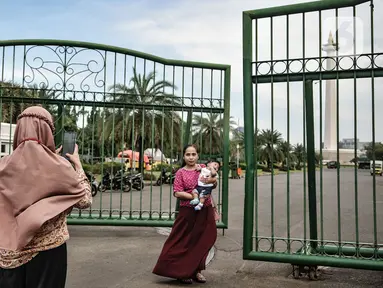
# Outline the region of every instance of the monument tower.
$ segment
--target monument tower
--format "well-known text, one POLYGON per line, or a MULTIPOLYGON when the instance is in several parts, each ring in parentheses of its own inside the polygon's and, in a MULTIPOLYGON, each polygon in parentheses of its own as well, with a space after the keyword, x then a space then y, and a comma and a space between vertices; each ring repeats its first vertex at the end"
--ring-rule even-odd
MULTIPOLYGON (((333 151, 336 155, 337 145, 337 121, 336 117, 337 109, 337 101, 336 80, 326 80, 326 84, 325 111, 325 125, 324 146, 324 150, 333 151)), ((328 57, 332 57, 326 60, 326 71, 332 71, 337 68, 333 57, 336 56, 335 53, 337 49, 337 45, 335 44, 331 31, 327 43, 323 45, 323 51, 326 52, 328 57)), ((328 160, 333 160, 332 158, 328 160)))
MULTIPOLYGON (((323 160, 332 161, 337 161, 337 104, 337 80, 326 80, 326 84, 325 91, 326 95, 325 100, 325 121, 324 146, 322 152, 323 160)), ((329 37, 327 43, 323 45, 322 49, 327 55, 328 59, 326 59, 325 67, 325 71, 335 71, 339 68, 336 67, 336 53, 339 48, 337 44, 334 40, 332 33, 330 31, 329 37)), ((339 161, 344 163, 348 162, 354 158, 354 149, 339 149, 339 161)), ((360 151, 358 150, 357 154, 359 155, 360 151)))

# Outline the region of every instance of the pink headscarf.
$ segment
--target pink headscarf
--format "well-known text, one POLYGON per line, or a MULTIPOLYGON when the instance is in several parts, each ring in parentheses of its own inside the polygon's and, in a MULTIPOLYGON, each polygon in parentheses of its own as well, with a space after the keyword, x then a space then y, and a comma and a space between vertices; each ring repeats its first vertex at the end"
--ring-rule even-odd
POLYGON ((52 117, 48 111, 41 107, 35 106, 26 109, 19 116, 14 135, 13 146, 14 150, 11 155, 0 159, 0 248, 8 250, 19 250, 25 247, 33 238, 44 223, 70 208, 84 197, 85 191, 76 173, 68 161, 55 153, 55 146, 53 134, 54 128, 52 117))

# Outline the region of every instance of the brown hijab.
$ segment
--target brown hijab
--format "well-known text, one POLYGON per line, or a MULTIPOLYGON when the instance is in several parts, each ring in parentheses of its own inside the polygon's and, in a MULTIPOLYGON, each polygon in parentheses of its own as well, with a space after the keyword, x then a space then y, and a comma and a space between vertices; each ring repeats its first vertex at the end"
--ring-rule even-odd
POLYGON ((52 117, 48 111, 41 107, 34 106, 26 109, 19 116, 14 135, 13 146, 14 150, 11 155, 0 159, 0 248, 8 250, 21 250, 29 243, 44 223, 70 208, 79 201, 85 194, 84 188, 80 183, 81 181, 68 161, 55 153, 55 145, 53 136, 54 128, 52 117))

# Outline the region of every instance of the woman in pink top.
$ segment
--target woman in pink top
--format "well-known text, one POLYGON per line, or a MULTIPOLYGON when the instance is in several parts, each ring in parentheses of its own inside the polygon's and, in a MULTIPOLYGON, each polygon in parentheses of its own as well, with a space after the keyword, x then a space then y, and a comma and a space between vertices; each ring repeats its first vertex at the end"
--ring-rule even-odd
MULTIPOLYGON (((206 257, 216 241, 217 235, 215 212, 215 208, 211 197, 207 198, 201 211, 195 211, 194 206, 189 203, 193 198, 192 190, 197 186, 198 178, 200 173, 197 162, 198 158, 198 154, 195 145, 188 145, 184 148, 182 168, 177 171, 173 188, 174 196, 180 199, 180 209, 170 234, 164 245, 153 273, 162 276, 177 279, 182 283, 187 284, 191 284, 193 280, 202 283, 206 282, 205 277, 200 272, 205 269, 206 257)), ((205 180, 205 181, 216 184, 216 178, 205 180)))

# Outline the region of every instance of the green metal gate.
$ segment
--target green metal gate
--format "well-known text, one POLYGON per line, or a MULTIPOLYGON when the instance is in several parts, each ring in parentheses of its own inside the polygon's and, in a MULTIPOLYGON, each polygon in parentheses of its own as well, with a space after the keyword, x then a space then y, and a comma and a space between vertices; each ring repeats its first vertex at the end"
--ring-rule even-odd
POLYGON ((172 182, 157 181, 163 168, 169 173, 180 166, 183 145, 194 142, 199 148, 202 162, 214 159, 224 163, 217 189, 213 196, 222 217, 218 227, 227 229, 228 217, 228 171, 230 108, 230 66, 226 65, 170 60, 139 52, 117 47, 82 42, 51 40, 10 40, 0 42, 0 88, 1 156, 12 153, 11 145, 17 116, 24 108, 33 105, 42 105, 51 112, 55 120, 57 145, 61 144, 64 131, 75 131, 84 168, 99 182, 106 173, 114 175, 120 170, 126 175, 141 173, 145 184, 130 187, 120 183, 120 187, 111 185, 101 185, 90 209, 73 211, 68 220, 70 225, 114 225, 171 227, 176 215, 177 205, 172 193, 172 182))
POLYGON ((383 108, 380 103, 383 71, 383 50, 375 51, 377 46, 374 28, 374 2, 364 0, 326 0, 243 12, 243 54, 244 98, 246 174, 243 259, 290 263, 315 269, 319 265, 378 270, 383 270, 383 231, 382 182, 377 173, 358 169, 358 158, 361 152, 357 145, 358 135, 368 128, 371 134, 370 144, 366 149, 367 156, 373 161, 383 160, 383 155, 380 151, 382 138, 376 135, 380 127, 377 112, 383 108), (341 149, 340 134, 349 129, 355 146, 350 149, 341 149), (263 119, 265 97, 270 105, 270 131, 261 130, 263 119), (363 99, 357 98, 360 92, 369 99, 368 113, 358 113, 363 99), (348 37, 349 52, 343 55, 337 44, 342 37, 348 37), (331 101, 336 104, 325 109, 324 96, 326 90, 326 95, 335 91, 331 101), (339 28, 347 19, 352 23, 348 36, 342 35, 345 31, 339 28), (292 143, 291 135, 301 130, 302 144, 292 143), (278 125, 285 128, 285 154, 280 133, 274 129, 278 125), (335 126, 329 122, 327 129, 334 135, 323 136, 327 119, 334 119, 335 126), (330 17, 336 29, 328 36, 330 31, 325 29, 330 17), (359 36, 364 36, 363 51, 357 49, 359 36), (271 170, 268 177, 259 177, 260 169, 271 170), (280 116, 275 107, 282 104, 286 115, 280 116), (357 23, 364 24, 363 35, 357 34, 357 23), (330 46, 335 55, 324 55, 323 50, 330 46), (335 150, 325 145, 329 138, 336 145, 335 150), (339 88, 353 89, 345 96, 339 88), (344 121, 340 130, 340 115, 347 116, 344 121), (293 162, 299 166, 296 171, 290 171, 293 162), (322 118, 325 110, 335 113, 322 118), (352 103, 348 110, 344 103, 344 99, 352 103), (369 128, 361 127, 366 120, 370 123, 369 128), (326 168, 324 160, 334 160, 326 168), (313 50, 308 48, 313 43, 317 48, 313 50), (278 162, 282 162, 286 169, 280 168, 278 162), (263 161, 267 161, 267 167, 262 167, 263 161), (291 123, 294 116, 295 122, 294 128, 291 123), (350 156, 355 159, 342 160, 350 156), (285 49, 282 57, 281 49, 285 49), (334 165, 335 171, 330 169, 334 165), (301 107, 291 111, 295 107, 301 107))

